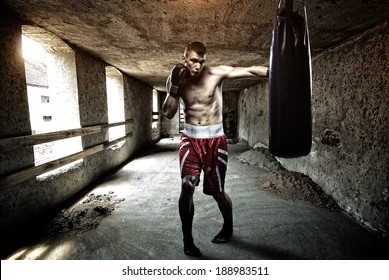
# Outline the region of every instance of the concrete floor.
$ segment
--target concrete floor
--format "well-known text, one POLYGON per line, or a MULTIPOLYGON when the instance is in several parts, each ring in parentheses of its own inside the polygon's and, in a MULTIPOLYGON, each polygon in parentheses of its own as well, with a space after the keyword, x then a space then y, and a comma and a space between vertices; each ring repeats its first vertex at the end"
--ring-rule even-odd
MULTIPOLYGON (((194 236, 195 242, 204 255, 201 259, 233 259, 240 260, 263 259, 267 260, 286 259, 388 259, 388 245, 356 223, 345 214, 315 207, 307 203, 290 201, 276 194, 259 190, 256 181, 256 176, 265 171, 258 167, 244 165, 234 156, 249 148, 242 143, 228 145, 230 153, 226 182, 226 190, 232 200, 235 225, 233 240, 225 244, 214 244, 210 241, 222 226, 222 219, 216 204, 212 198, 204 195, 200 185, 196 190, 194 197, 195 201, 194 236)), ((112 214, 105 218, 96 229, 78 235, 49 238, 16 249, 4 259, 125 260, 150 260, 193 259, 184 255, 177 203, 180 192, 179 166, 177 154, 178 146, 178 138, 169 138, 160 142, 145 154, 135 159, 97 185, 90 193, 103 194, 112 191, 117 197, 126 199, 117 205, 112 214)))

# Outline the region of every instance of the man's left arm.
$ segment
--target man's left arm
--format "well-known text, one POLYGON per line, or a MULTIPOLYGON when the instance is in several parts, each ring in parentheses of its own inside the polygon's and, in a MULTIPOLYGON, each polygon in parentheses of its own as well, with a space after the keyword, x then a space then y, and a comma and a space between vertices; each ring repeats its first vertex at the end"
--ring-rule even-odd
POLYGON ((253 77, 257 76, 261 76, 265 77, 268 76, 268 67, 262 66, 240 67, 223 66, 220 66, 212 68, 211 73, 223 76, 223 78, 231 78, 229 79, 238 78, 253 77))

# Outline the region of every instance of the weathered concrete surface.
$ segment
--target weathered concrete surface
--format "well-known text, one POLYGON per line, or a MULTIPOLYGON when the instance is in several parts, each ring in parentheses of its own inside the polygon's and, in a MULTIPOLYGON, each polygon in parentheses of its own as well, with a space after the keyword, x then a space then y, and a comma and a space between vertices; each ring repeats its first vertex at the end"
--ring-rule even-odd
POLYGON ((241 91, 239 96, 238 103, 239 119, 238 117, 239 124, 238 128, 239 134, 239 138, 246 140, 250 146, 254 146, 258 141, 268 146, 269 124, 269 112, 268 108, 269 104, 268 99, 268 83, 264 82, 241 91))
MULTIPOLYGON (((96 55, 114 66, 159 90, 164 90, 165 81, 173 64, 179 60, 185 44, 189 41, 198 40, 203 41, 209 48, 209 64, 221 64, 246 66, 256 64, 268 64, 271 33, 275 18, 278 1, 241 0, 243 1, 227 0, 148 1, 144 0, 86 1, 65 1, 47 0, 41 1, 19 0, 4 0, 10 6, 21 16, 50 31, 69 42, 96 55)), ((312 50, 314 54, 337 44, 389 18, 389 5, 387 1, 367 1, 353 0, 343 1, 313 0, 306 3, 309 22, 312 50)), ((225 83, 225 89, 238 90, 253 84, 253 80, 249 79, 225 83)), ((301 1, 294 1, 297 8, 302 14, 301 1)))
MULTIPOLYGON (((52 235, 33 242, 20 239, 17 248, 10 251, 5 258, 10 259, 121 260, 181 260, 192 259, 183 253, 181 229, 177 203, 180 192, 180 183, 178 154, 178 138, 164 140, 141 156, 137 157, 115 173, 107 177, 82 196, 58 217, 62 222, 53 223, 60 228, 52 228, 51 235, 56 231, 58 235, 52 235), (74 221, 74 228, 69 232, 66 221, 74 221)), ((226 189, 232 200, 235 225, 233 240, 226 244, 214 244, 210 241, 223 225, 221 215, 213 198, 204 195, 200 185, 195 192, 194 238, 203 255, 202 259, 233 259, 238 260, 273 259, 356 259, 371 260, 388 258, 387 244, 376 236, 359 225, 342 212, 316 207, 304 201, 293 201, 274 193, 265 191, 258 186, 258 176, 269 172, 256 166, 245 165, 235 157, 250 148, 242 142, 234 145, 229 145, 229 164, 226 180, 226 189)))
POLYGON ((389 234, 389 128, 388 124, 389 112, 389 67, 388 63, 389 53, 387 46, 389 39, 389 25, 385 25, 362 35, 357 39, 324 54, 314 59, 313 64, 315 70, 314 81, 313 106, 314 124, 313 128, 314 146, 311 154, 307 157, 300 160, 283 160, 284 165, 289 168, 301 170, 310 176, 330 194, 338 200, 344 209, 353 215, 357 219, 368 226, 379 230, 385 234, 389 234))
MULTIPOLYGON (((360 222, 387 235, 389 231, 389 136, 388 120, 389 116, 389 66, 388 62, 389 52, 387 45, 389 38, 389 28, 387 23, 371 30, 344 44, 313 58, 312 62, 313 76, 312 107, 313 111, 313 148, 308 156, 296 159, 279 159, 286 168, 307 174, 329 194, 333 196, 344 209, 360 222)), ((242 92, 239 100, 240 116, 239 136, 248 141, 252 147, 257 141, 268 145, 268 114, 267 85, 257 85, 242 92)))

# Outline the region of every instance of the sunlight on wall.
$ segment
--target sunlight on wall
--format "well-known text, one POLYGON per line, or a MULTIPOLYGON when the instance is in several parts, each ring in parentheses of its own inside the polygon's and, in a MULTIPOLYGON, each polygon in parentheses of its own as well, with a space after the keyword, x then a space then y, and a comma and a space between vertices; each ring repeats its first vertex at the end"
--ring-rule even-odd
POLYGON ((45 60, 46 52, 43 47, 36 42, 30 38, 24 35, 22 35, 22 50, 23 58, 27 60, 40 61, 38 62, 45 63, 45 60))
POLYGON ((37 245, 32 248, 26 249, 22 249, 14 254, 7 259, 11 260, 33 260, 40 259, 41 256, 45 254, 48 248, 48 246, 43 244, 38 244, 40 245, 37 245))
MULTIPOLYGON (((108 108, 108 115, 109 123, 112 123, 125 121, 124 102, 123 75, 115 68, 107 65, 106 70, 107 96, 108 108)), ((125 136, 125 125, 114 127, 109 128, 109 141, 111 141, 119 138, 125 136)))
POLYGON ((75 250, 75 243, 76 242, 68 240, 70 241, 64 241, 63 243, 59 244, 56 246, 52 246, 48 252, 45 258, 47 259, 56 260, 65 259, 69 259, 72 254, 75 250))
POLYGON ((28 248, 23 248, 7 258, 9 260, 60 260, 67 259, 71 258, 71 256, 75 249, 75 242, 70 240, 57 244, 55 243, 50 244, 48 243, 40 243, 28 248))

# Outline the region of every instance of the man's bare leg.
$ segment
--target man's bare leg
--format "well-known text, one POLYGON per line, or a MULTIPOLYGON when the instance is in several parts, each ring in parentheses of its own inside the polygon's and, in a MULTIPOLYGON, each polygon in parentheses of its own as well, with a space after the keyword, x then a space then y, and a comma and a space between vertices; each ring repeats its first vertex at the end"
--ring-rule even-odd
POLYGON ((201 257, 202 255, 199 249, 195 245, 193 239, 192 232, 192 228, 194 212, 193 194, 198 179, 194 176, 185 176, 182 180, 182 187, 180 196, 179 201, 179 212, 182 224, 183 239, 184 245, 184 253, 189 256, 197 257, 201 257))
POLYGON ((224 220, 223 228, 221 230, 213 239, 212 242, 215 243, 224 243, 228 241, 232 237, 233 231, 233 221, 232 208, 232 204, 231 200, 227 194, 223 191, 223 192, 213 196, 217 203, 224 220))

